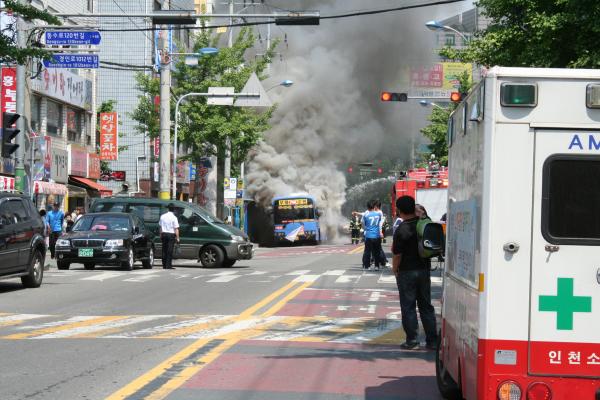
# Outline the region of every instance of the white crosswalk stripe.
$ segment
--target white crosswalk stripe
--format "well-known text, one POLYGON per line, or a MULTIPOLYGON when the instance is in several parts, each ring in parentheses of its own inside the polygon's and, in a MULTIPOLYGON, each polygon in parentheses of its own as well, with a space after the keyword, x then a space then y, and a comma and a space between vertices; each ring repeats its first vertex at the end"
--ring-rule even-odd
POLYGON ((81 280, 88 281, 102 281, 113 278, 121 276, 125 275, 124 274, 123 272, 109 271, 83 278, 79 279, 81 280))
POLYGON ((14 314, 12 315, 0 316, 0 326, 5 325, 9 325, 20 322, 21 321, 29 320, 39 318, 43 318, 48 317, 48 315, 32 314, 14 314))
POLYGON ((222 283, 229 282, 238 278, 242 276, 240 275, 223 275, 225 276, 220 276, 213 279, 207 281, 207 283, 214 283, 218 282, 222 283))
POLYGON ((100 331, 113 329, 158 319, 166 317, 163 315, 150 315, 146 316, 140 316, 106 322, 88 326, 83 326, 42 335, 33 337, 32 339, 45 339, 64 338, 96 333, 100 331))

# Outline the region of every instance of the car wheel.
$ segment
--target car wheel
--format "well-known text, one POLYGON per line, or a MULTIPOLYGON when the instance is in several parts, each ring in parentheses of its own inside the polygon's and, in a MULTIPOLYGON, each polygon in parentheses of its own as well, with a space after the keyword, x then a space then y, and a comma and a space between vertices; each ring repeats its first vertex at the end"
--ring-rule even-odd
POLYGON ((88 270, 94 270, 95 266, 95 264, 91 263, 85 263, 84 266, 85 269, 88 270))
POLYGON ((133 268, 135 260, 134 256, 133 249, 129 248, 128 253, 127 260, 122 263, 122 267, 126 270, 130 271, 134 269, 133 268))
POLYGON ((200 255, 200 261, 204 267, 209 268, 221 267, 225 258, 223 250, 219 247, 215 245, 207 245, 201 250, 200 255))
POLYGON ((57 261, 57 268, 60 270, 68 270, 70 267, 70 263, 62 261, 57 261))
POLYGON ((438 335, 438 339, 436 351, 436 377, 438 389, 443 398, 449 400, 462 400, 463 398, 462 394, 460 389, 456 383, 447 371, 442 362, 440 353, 441 347, 441 335, 442 334, 438 335))
POLYGON ((40 286, 42 282, 43 278, 43 259, 42 254, 38 251, 34 251, 32 259, 30 263, 29 270, 29 274, 25 276, 21 277, 22 284, 27 288, 36 288, 40 286))
POLYGON ((236 262, 238 260, 234 260, 228 259, 223 262, 223 266, 229 268, 233 266, 236 262))
POLYGON ((154 249, 152 246, 149 250, 149 252, 148 257, 144 260, 142 261, 143 267, 143 268, 148 269, 149 269, 153 268, 154 260, 154 249))

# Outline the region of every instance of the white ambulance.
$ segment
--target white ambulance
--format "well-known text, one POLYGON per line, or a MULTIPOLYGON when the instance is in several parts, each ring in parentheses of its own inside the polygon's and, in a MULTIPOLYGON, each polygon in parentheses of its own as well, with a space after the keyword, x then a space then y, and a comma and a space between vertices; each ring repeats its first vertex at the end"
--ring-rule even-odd
POLYGON ((446 399, 548 400, 553 399, 600 400, 600 70, 506 68, 494 67, 486 72, 484 77, 450 117, 448 133, 450 183, 448 196, 447 259, 444 281, 441 336, 436 363, 438 386, 446 399))

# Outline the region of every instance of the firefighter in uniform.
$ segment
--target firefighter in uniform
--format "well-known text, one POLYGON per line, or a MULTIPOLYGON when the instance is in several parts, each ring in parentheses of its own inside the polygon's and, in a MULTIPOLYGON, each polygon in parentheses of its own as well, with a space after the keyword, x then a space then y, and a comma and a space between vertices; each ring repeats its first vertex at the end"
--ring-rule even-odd
POLYGON ((389 231, 390 226, 388 222, 387 217, 384 216, 383 218, 384 220, 382 226, 382 241, 383 243, 387 243, 386 236, 388 229, 389 231))
POLYGON ((359 244, 360 240, 360 234, 362 226, 361 221, 360 215, 354 214, 356 215, 353 215, 350 223, 351 237, 351 243, 354 244, 359 244))

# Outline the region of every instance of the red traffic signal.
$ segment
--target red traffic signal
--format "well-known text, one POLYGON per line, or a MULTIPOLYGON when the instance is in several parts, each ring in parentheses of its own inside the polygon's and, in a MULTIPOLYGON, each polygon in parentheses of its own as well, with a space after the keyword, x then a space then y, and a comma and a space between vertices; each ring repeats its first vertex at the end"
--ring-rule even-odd
POLYGON ((401 93, 391 92, 383 91, 385 92, 381 92, 380 100, 385 102, 394 101, 406 102, 408 99, 408 97, 406 93, 401 93))
POLYGON ((353 172, 353 168, 351 165, 350 167, 348 167, 347 171, 349 172, 347 173, 352 173, 353 172))
POLYGON ((461 101, 462 101, 463 95, 459 92, 452 92, 450 98, 451 101, 457 103, 461 101))
POLYGON ((383 172, 383 168, 379 167, 378 169, 377 167, 377 172, 378 174, 382 174, 383 172))

